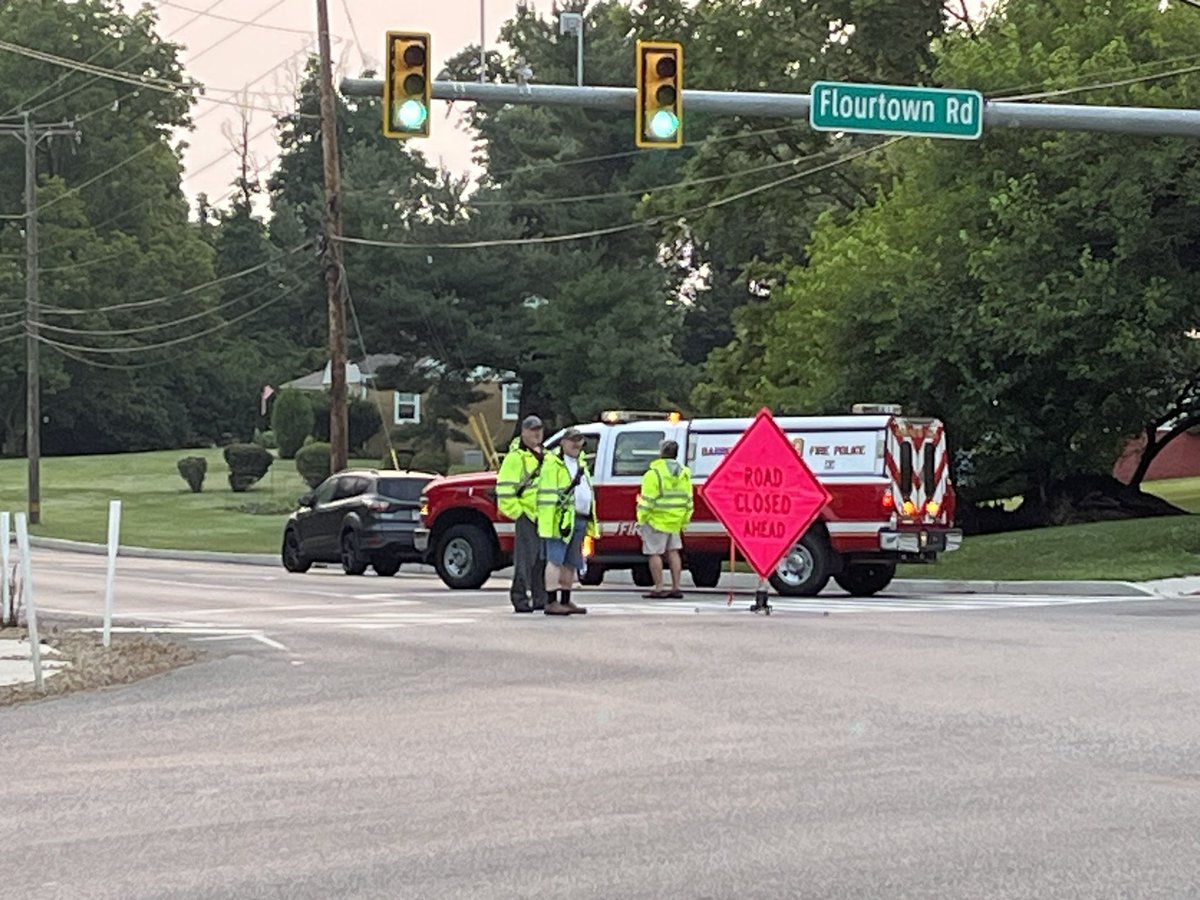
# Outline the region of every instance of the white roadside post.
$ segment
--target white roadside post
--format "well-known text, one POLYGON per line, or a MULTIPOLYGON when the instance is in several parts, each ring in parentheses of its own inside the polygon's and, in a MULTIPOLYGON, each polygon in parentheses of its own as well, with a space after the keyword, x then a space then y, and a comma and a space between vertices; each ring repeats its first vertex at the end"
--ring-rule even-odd
POLYGON ((12 619, 12 586, 10 582, 10 512, 0 512, 0 626, 12 619))
POLYGON ((103 619, 103 634, 102 643, 105 648, 110 647, 114 591, 115 569, 119 543, 121 508, 121 500, 111 500, 109 506, 108 530, 107 543, 107 567, 103 619))
POLYGON ((17 513, 15 517, 17 540, 21 569, 21 579, 29 636, 35 688, 40 692, 44 690, 41 664, 40 645, 37 626, 36 606, 32 576, 31 556, 26 513, 17 513))

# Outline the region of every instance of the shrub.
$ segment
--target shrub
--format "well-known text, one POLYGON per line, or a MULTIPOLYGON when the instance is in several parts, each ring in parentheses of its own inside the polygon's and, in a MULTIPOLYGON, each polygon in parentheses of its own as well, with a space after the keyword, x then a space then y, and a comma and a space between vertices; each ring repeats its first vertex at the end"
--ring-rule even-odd
POLYGON ((276 439, 274 430, 270 430, 262 431, 256 428, 252 442, 269 450, 276 449, 278 445, 276 439))
POLYGON ((314 423, 313 405, 308 396, 297 390, 289 389, 281 392, 276 400, 272 410, 272 430, 277 441, 280 457, 289 459, 293 458, 307 436, 313 431, 314 423))
POLYGON ((187 483, 191 491, 195 493, 201 493, 207 469, 207 462, 205 458, 196 456, 188 456, 179 460, 177 466, 179 473, 187 483))
POLYGON ((298 451, 295 456, 295 462, 297 470, 309 487, 314 489, 322 483, 331 473, 330 444, 322 442, 313 442, 307 444, 298 451))
MULTIPOLYGON (((353 398, 347 402, 348 447, 352 454, 364 447, 380 430, 382 421, 378 406, 369 400, 353 398)), ((311 433, 317 441, 328 442, 330 438, 329 428, 330 398, 327 392, 313 395, 314 424, 311 433)))
POLYGON ((232 444, 224 449, 224 458, 230 469, 228 477, 231 489, 236 492, 244 492, 257 482, 266 474, 274 460, 273 454, 257 444, 232 444))

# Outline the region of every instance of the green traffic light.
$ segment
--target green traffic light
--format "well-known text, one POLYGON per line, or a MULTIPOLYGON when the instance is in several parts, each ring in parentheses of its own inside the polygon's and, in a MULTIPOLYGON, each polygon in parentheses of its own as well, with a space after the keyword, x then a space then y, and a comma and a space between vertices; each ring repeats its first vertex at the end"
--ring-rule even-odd
POLYGON ((666 110, 658 110, 651 119, 649 129, 653 137, 660 140, 667 140, 674 137, 679 128, 679 121, 672 111, 666 110))
POLYGON ((402 103, 396 112, 396 116, 401 125, 407 130, 414 131, 420 129, 424 124, 428 115, 428 111, 423 103, 419 100, 410 98, 402 103))

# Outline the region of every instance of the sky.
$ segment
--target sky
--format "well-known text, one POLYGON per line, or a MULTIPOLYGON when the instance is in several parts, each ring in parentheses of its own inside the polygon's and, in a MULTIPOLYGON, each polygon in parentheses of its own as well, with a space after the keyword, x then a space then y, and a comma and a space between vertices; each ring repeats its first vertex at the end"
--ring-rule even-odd
MULTIPOLYGON (((309 49, 316 49, 316 0, 150 0, 158 15, 160 36, 184 46, 181 55, 188 74, 207 86, 222 89, 212 97, 229 98, 228 90, 258 91, 246 96, 253 109, 248 112, 253 155, 264 176, 271 169, 277 152, 271 111, 288 111, 309 49), (258 24, 240 25, 229 18, 258 24)), ((466 45, 479 42, 481 0, 328 0, 336 82, 344 75, 357 76, 365 65, 379 69, 386 30, 417 30, 431 33, 435 74, 466 45)), ((194 109, 195 130, 180 136, 186 141, 184 191, 192 198, 204 191, 213 202, 229 193, 238 166, 229 135, 240 127, 239 109, 201 100, 194 109)), ((458 114, 446 117, 446 104, 434 101, 431 138, 416 141, 431 163, 464 172, 471 168, 472 140, 457 124, 458 114)), ((489 46, 494 46, 502 23, 514 13, 516 0, 483 0, 489 46)), ((551 0, 533 0, 533 8, 548 11, 551 0)))

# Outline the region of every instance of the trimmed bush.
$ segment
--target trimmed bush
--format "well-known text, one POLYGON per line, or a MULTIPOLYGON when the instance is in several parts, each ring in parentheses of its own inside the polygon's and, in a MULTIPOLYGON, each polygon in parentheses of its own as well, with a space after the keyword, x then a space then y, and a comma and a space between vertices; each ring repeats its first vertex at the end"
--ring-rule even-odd
POLYGON ((244 492, 256 483, 266 474, 274 460, 273 455, 266 449, 256 444, 232 444, 224 449, 224 458, 230 469, 228 477, 230 488, 235 492, 244 492))
POLYGON ((314 489, 331 475, 330 444, 323 442, 313 442, 305 445, 295 454, 295 462, 297 470, 309 487, 314 489))
POLYGON ((314 431, 314 415, 313 404, 307 395, 298 390, 288 389, 280 393, 273 406, 271 423, 280 456, 286 459, 293 458, 303 444, 306 437, 314 431))
POLYGON ((269 450, 277 449, 277 443, 274 431, 270 430, 263 431, 255 428, 254 436, 252 442, 269 450))
MULTIPOLYGON (((352 397, 347 403, 348 446, 352 454, 360 450, 380 431, 382 422, 377 404, 371 401, 352 397)), ((314 423, 311 433, 317 441, 328 442, 330 437, 329 430, 330 398, 327 392, 312 395, 311 401, 314 414, 314 423)))
POLYGON ((205 458, 196 456, 188 456, 179 460, 177 466, 179 473, 187 483, 191 491, 195 493, 201 493, 207 469, 207 462, 205 458))

